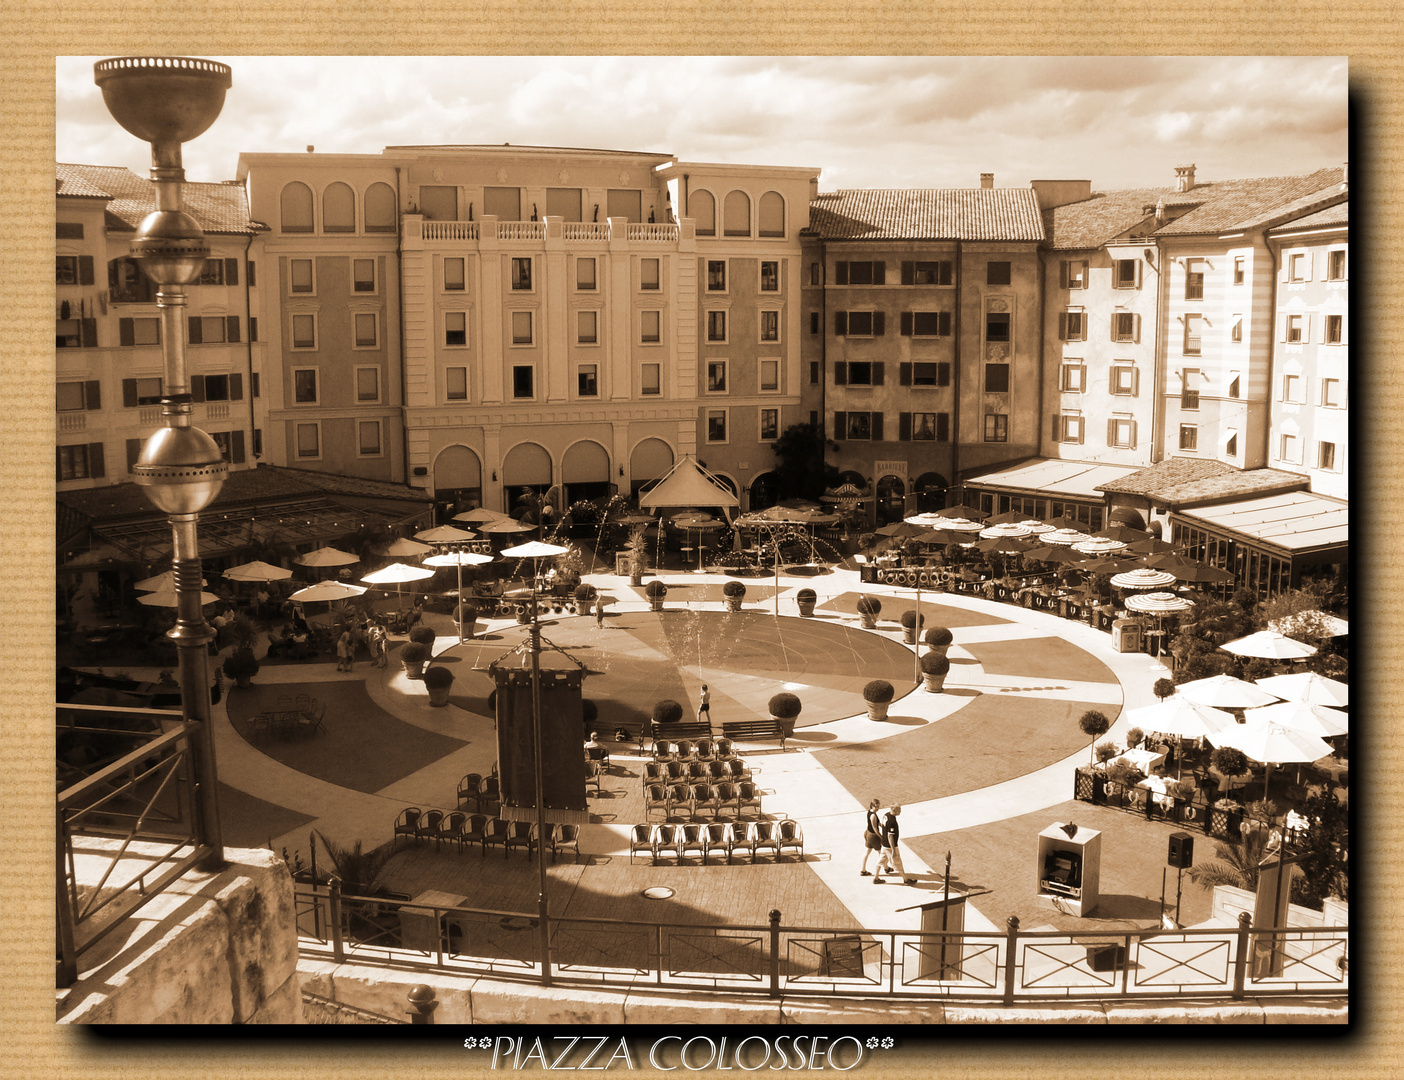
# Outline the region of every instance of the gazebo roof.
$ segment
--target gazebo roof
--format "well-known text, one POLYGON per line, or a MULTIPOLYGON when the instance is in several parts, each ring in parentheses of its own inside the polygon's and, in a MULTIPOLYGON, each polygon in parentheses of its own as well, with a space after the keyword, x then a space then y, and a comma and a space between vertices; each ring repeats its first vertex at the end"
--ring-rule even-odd
POLYGON ((739 499, 691 456, 682 456, 659 483, 639 497, 640 508, 647 509, 662 507, 718 506, 725 508, 739 508, 739 499))

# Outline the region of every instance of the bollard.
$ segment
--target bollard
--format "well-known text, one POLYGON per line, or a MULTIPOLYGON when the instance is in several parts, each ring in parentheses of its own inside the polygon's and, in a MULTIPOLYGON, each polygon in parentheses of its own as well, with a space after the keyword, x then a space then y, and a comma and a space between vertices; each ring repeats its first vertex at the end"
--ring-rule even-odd
POLYGON ((1017 916, 1010 916, 1007 920, 1007 931, 1003 999, 1003 1004, 1012 1006, 1014 998, 1014 985, 1017 951, 1017 942, 1019 926, 1019 920, 1017 916))
POLYGON ((770 983, 769 996, 774 997, 780 997, 779 977, 780 973, 780 930, 781 912, 777 909, 772 909, 769 913, 769 935, 770 939, 769 978, 770 983))
POLYGON ((410 1016, 410 1023, 417 1025, 430 1025, 434 1023, 433 1014, 438 1004, 434 988, 426 984, 417 984, 408 991, 407 999, 410 1007, 407 1011, 410 1016))

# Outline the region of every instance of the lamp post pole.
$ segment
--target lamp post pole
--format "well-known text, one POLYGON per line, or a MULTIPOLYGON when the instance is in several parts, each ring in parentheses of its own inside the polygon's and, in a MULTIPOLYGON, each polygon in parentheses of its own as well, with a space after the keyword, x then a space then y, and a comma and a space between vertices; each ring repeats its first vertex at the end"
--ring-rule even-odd
POLYGON ((184 172, 180 145, 205 132, 218 116, 232 79, 230 67, 207 60, 178 57, 121 57, 98 62, 93 75, 113 118, 130 133, 152 145, 151 179, 156 188, 156 209, 142 220, 131 243, 131 256, 157 287, 164 369, 161 403, 163 426, 146 441, 132 470, 136 484, 143 487, 151 503, 166 514, 172 530, 173 574, 177 596, 177 622, 168 636, 177 645, 183 716, 190 731, 196 783, 195 809, 196 839, 206 852, 199 865, 210 872, 225 866, 218 805, 215 749, 210 728, 211 709, 207 646, 216 636, 201 612, 202 571, 197 532, 198 516, 216 499, 229 469, 214 439, 192 424, 192 397, 186 367, 185 286, 198 280, 210 250, 200 227, 181 207, 184 172))

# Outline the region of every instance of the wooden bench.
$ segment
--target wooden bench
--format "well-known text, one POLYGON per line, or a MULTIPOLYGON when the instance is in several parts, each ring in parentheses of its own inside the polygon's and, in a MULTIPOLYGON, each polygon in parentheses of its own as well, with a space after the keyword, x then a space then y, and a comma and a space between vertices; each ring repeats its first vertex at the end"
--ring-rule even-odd
MULTIPOLYGON (((611 726, 607 726, 597 721, 592 729, 598 731, 602 741, 617 741, 616 732, 623 729, 628 735, 627 741, 637 743, 641 748, 645 742, 651 739, 653 723, 651 719, 638 721, 628 721, 616 722, 611 726)), ((660 738, 668 741, 695 740, 712 737, 711 724, 705 720, 660 725, 660 738)))
POLYGON ((755 721, 736 721, 723 723, 723 736, 734 741, 778 741, 783 751, 787 737, 784 727, 780 722, 769 720, 757 720, 755 721))

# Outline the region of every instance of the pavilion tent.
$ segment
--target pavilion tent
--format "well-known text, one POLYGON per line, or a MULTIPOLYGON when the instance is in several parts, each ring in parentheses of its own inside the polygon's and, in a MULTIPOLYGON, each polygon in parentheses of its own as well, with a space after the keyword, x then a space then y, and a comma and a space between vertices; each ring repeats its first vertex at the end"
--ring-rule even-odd
POLYGON ((665 507, 719 507, 725 510, 739 510, 739 499, 725 485, 690 456, 682 456, 671 469, 653 488, 639 495, 640 509, 659 509, 665 507))

